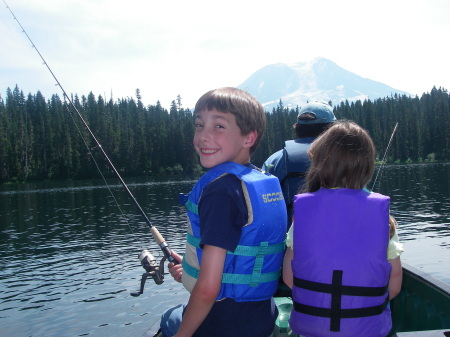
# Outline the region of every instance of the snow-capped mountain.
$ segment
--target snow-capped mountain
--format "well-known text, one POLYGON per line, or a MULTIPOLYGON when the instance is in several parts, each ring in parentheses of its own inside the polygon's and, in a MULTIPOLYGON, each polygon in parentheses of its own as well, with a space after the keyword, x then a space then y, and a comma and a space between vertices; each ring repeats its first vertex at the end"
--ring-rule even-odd
POLYGON ((285 107, 293 108, 300 106, 308 101, 332 101, 334 106, 345 100, 352 101, 369 99, 374 100, 378 98, 389 97, 395 93, 409 95, 405 91, 398 90, 381 83, 357 75, 340 67, 330 60, 322 58, 317 58, 311 61, 288 64, 279 63, 266 66, 257 71, 241 84, 238 88, 245 90, 256 97, 264 105, 266 111, 270 111, 279 104, 280 98, 285 107))

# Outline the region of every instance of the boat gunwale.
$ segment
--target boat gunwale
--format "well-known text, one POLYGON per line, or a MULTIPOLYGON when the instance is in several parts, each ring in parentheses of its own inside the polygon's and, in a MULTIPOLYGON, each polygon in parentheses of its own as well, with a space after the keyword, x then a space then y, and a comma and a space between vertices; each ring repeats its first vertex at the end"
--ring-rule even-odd
POLYGON ((431 287, 432 287, 439 291, 445 295, 450 298, 450 284, 447 283, 433 276, 428 273, 421 270, 406 263, 402 262, 402 267, 404 274, 405 272, 411 276, 424 282, 431 287))

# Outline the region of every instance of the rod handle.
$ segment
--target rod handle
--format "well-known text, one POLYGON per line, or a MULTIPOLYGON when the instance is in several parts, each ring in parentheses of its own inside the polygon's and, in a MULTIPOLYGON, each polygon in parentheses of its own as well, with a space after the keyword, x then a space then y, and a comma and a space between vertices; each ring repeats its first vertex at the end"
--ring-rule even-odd
POLYGON ((159 232, 156 227, 151 227, 150 230, 153 236, 157 243, 160 247, 168 261, 173 263, 178 264, 178 263, 171 254, 171 251, 162 235, 159 232))

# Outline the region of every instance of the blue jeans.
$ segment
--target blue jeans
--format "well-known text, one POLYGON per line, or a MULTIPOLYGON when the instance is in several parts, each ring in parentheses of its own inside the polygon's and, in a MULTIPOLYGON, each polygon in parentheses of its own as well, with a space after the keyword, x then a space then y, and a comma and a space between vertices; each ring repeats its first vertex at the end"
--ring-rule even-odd
POLYGON ((186 304, 180 304, 176 306, 167 310, 162 314, 160 326, 163 337, 170 337, 174 336, 177 332, 181 324, 183 314, 186 308, 186 304))

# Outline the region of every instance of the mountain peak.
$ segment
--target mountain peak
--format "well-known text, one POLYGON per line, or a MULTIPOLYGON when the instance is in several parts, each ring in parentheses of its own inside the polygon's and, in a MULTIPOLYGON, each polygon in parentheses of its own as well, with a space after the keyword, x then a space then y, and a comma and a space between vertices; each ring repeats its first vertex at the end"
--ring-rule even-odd
POLYGON ((262 103, 266 110, 270 110, 278 105, 281 98, 285 107, 293 108, 300 106, 308 101, 331 101, 334 106, 345 100, 352 101, 381 98, 390 96, 395 93, 403 95, 408 93, 392 88, 382 83, 364 78, 342 68, 330 60, 320 57, 309 61, 285 64, 279 63, 266 66, 258 70, 238 87, 253 95, 262 103))

